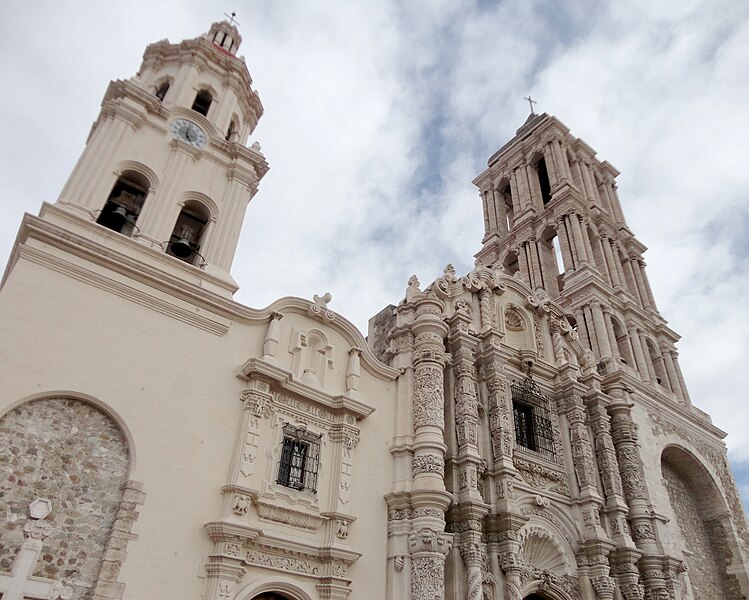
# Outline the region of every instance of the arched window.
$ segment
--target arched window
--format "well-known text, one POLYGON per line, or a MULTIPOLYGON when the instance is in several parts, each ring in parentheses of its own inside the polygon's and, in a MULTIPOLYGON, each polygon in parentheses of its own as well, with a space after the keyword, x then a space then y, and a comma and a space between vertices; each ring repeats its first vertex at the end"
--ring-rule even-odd
POLYGON ((204 206, 194 201, 188 201, 180 212, 167 246, 167 253, 190 264, 197 265, 202 259, 200 249, 210 215, 204 206))
POLYGON ((210 107, 213 101, 213 98, 211 94, 208 90, 200 90, 197 94, 191 109, 205 116, 207 116, 210 107))
POLYGON ((235 118, 232 118, 226 133, 225 140, 231 142, 236 141, 238 137, 238 127, 235 118))
POLYGON ((612 328, 616 342, 619 355, 622 363, 634 366, 634 361, 632 355, 628 334, 624 328, 616 318, 611 317, 612 328))
POLYGON ((550 181, 547 168, 544 157, 540 157, 534 165, 534 167, 537 171, 539 187, 543 204, 546 205, 551 199, 551 190, 550 181))
POLYGON ((136 229, 135 224, 144 204, 150 186, 148 181, 142 174, 132 171, 125 171, 118 179, 97 219, 97 223, 124 235, 131 236, 136 229))
POLYGON ((507 274, 513 275, 519 271, 519 263, 517 254, 513 251, 508 252, 503 261, 502 265, 507 273, 507 274))
POLYGON ((160 84, 157 88, 155 92, 156 97, 161 101, 163 101, 168 91, 171 83, 167 80, 160 84))
POLYGON ((506 223, 508 231, 513 230, 515 219, 511 186, 508 181, 499 191, 501 197, 501 201, 504 202, 505 213, 506 215, 506 223))

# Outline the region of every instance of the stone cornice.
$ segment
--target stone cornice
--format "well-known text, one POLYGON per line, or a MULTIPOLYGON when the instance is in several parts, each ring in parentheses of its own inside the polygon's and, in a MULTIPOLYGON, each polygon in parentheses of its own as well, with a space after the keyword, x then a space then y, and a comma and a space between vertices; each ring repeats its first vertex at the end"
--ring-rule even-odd
POLYGON ((353 414, 360 419, 365 418, 374 412, 374 407, 369 406, 362 402, 345 395, 333 395, 315 388, 295 379, 291 372, 258 358, 252 357, 240 367, 242 378, 248 378, 255 374, 260 375, 275 382, 280 388, 291 393, 315 402, 334 412, 345 411, 353 414))

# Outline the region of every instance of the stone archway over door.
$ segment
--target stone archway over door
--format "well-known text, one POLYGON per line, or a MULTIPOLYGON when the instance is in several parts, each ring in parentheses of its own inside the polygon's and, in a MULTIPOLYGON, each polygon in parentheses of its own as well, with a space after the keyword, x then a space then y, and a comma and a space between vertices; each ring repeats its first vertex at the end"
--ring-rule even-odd
POLYGON ((677 447, 669 447, 664 450, 661 461, 661 468, 682 541, 682 546, 689 568, 689 579, 694 598, 720 598, 724 600, 740 600, 743 596, 739 590, 736 578, 726 573, 726 567, 732 562, 726 534, 721 518, 722 508, 725 504, 716 485, 704 468, 691 454, 677 447))
POLYGON ((252 600, 289 600, 288 597, 272 592, 266 592, 254 597, 252 600))
POLYGON ((91 597, 100 574, 102 561, 114 520, 120 508, 129 468, 129 454, 125 438, 117 425, 108 415, 86 402, 69 398, 48 398, 26 402, 16 407, 0 419, 0 553, 0 573, 8 573, 34 521, 29 516, 29 504, 38 498, 50 499, 51 513, 44 518, 44 533, 36 535, 44 542, 31 574, 72 588, 71 600, 84 600, 91 597))

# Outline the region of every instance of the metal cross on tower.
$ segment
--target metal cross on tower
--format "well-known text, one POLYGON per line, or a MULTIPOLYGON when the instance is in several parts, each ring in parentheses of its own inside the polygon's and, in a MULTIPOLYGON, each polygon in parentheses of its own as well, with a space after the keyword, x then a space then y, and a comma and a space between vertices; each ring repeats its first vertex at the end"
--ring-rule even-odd
POLYGON ((537 101, 532 100, 532 97, 529 95, 528 97, 524 97, 524 99, 529 101, 530 108, 531 114, 535 114, 535 112, 533 106, 535 104, 537 104, 537 101))
POLYGON ((224 12, 225 16, 229 17, 230 26, 231 25, 235 25, 233 24, 239 25, 238 21, 235 20, 236 12, 233 11, 231 14, 225 13, 224 12))

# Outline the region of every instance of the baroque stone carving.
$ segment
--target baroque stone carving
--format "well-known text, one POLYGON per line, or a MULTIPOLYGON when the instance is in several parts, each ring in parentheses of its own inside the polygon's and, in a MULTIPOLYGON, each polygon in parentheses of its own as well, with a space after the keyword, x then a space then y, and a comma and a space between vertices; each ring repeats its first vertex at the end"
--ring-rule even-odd
POLYGON ((413 462, 413 471, 414 475, 422 473, 436 473, 442 476, 444 475, 444 460, 441 455, 431 454, 421 454, 414 457, 413 462))
POLYGON ((414 400, 413 410, 415 427, 434 425, 442 428, 444 424, 443 380, 443 373, 440 367, 429 365, 420 365, 416 372, 414 383, 414 400))
POLYGON ((328 308, 327 305, 332 299, 332 295, 327 292, 320 296, 314 293, 313 297, 314 303, 309 306, 308 312, 309 316, 317 318, 326 323, 332 322, 335 318, 335 313, 328 308))
POLYGON ((535 488, 548 489, 559 494, 569 495, 569 489, 565 473, 519 457, 515 455, 513 462, 516 468, 524 480, 530 485, 535 488))
POLYGON ((254 501, 256 509, 260 518, 287 524, 305 529, 313 530, 317 530, 327 518, 263 502, 256 499, 254 501))
POLYGON ((310 575, 318 575, 320 572, 320 563, 294 557, 280 555, 276 555, 255 550, 250 550, 245 557, 245 562, 250 565, 267 567, 296 573, 300 573, 310 575))

